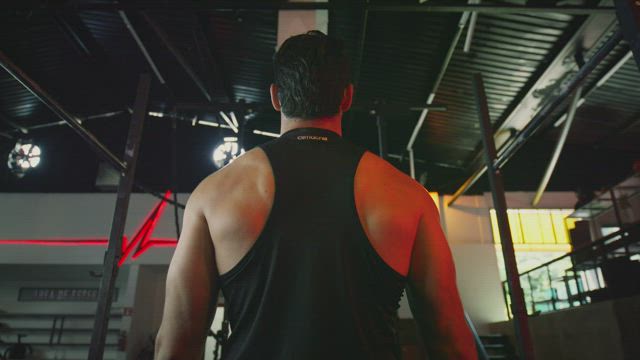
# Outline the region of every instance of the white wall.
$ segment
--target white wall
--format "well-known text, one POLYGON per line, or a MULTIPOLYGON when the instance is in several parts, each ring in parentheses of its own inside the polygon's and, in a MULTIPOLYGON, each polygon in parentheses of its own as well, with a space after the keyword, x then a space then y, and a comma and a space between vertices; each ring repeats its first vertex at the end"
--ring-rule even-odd
MULTIPOLYGON (((6 342, 15 342, 16 331, 27 334, 23 341, 30 344, 49 344, 55 315, 89 315, 80 319, 74 318, 65 318, 64 329, 77 331, 63 331, 59 342, 63 344, 88 344, 82 347, 51 346, 33 345, 39 359, 86 359, 91 331, 78 332, 79 329, 92 329, 93 325, 92 317, 96 310, 96 302, 86 301, 19 301, 18 296, 20 288, 98 288, 100 280, 89 275, 89 270, 100 271, 99 267, 51 265, 0 265, 0 321, 15 331, 0 333, 0 338, 6 342), (47 315, 47 317, 35 318, 26 316, 3 318, 2 312, 13 314, 34 314, 47 315)), ((117 282, 118 297, 112 306, 112 314, 121 314, 126 302, 127 294, 128 267, 124 267, 117 282)), ((107 344, 117 344, 122 321, 120 318, 110 320, 109 329, 114 330, 109 333, 106 340, 107 344)), ((115 347, 109 347, 105 353, 105 359, 116 359, 118 352, 115 347)), ((56 332, 52 342, 57 342, 59 332, 56 332)), ((61 325, 61 318, 57 318, 57 330, 61 325)), ((0 346, 0 352, 5 350, 0 346)))
POLYGON ((463 196, 451 207, 446 206, 450 196, 443 196, 440 201, 441 223, 450 245, 456 268, 458 287, 464 307, 479 333, 487 333, 486 325, 492 322, 499 321, 506 319, 505 307, 500 282, 495 249, 491 229, 488 206, 484 196, 463 196))
MULTIPOLYGON (((492 206, 490 194, 473 196, 463 196, 451 208, 445 205, 449 198, 445 196, 440 198, 441 223, 449 241, 456 266, 458 285, 464 305, 476 327, 482 332, 486 332, 486 324, 507 319, 499 276, 495 249, 491 232, 489 210, 492 206)), ((0 239, 23 239, 65 237, 107 237, 115 203, 115 194, 0 194, 0 239)), ((0 245, 0 264, 102 264, 104 248, 85 248, 12 245, 0 245)), ((157 198, 144 194, 133 194, 125 233, 131 236, 157 202, 157 198)), ((150 248, 135 264, 150 265, 168 265, 173 252, 173 248, 150 248)), ((576 201, 573 193, 547 193, 542 199, 539 208, 572 208, 576 201)), ((169 205, 160 221, 153 236, 159 237, 175 237, 173 209, 169 205)), ((507 193, 508 206, 512 208, 529 208, 533 193, 507 193)), ((400 311, 400 317, 411 317, 407 303, 403 300, 400 311)), ((180 194, 181 201, 186 202, 188 195, 180 194)))
MULTIPOLYGON (((0 239, 20 239, 85 238, 108 237, 115 206, 116 195, 111 193, 61 194, 22 194, 0 193, 0 239)), ((0 264, 102 264, 105 249, 100 247, 58 247, 15 245, 0 245, 0 264)), ((158 198, 145 194, 132 194, 128 214, 125 235, 131 237, 158 202, 158 198)), ((173 208, 168 205, 154 232, 154 237, 175 238, 176 234, 174 225, 173 208)), ((148 264, 168 264, 173 252, 173 248, 153 248, 138 259, 137 263, 148 264)), ((185 204, 188 194, 180 194, 178 199, 185 204)))

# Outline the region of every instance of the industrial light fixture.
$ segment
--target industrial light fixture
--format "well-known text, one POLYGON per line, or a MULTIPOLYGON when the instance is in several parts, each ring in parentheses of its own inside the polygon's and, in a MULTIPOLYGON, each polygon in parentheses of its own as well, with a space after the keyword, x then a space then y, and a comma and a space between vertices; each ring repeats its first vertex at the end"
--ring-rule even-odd
POLYGON ((40 164, 41 158, 41 149, 30 140, 19 139, 16 144, 9 154, 7 164, 10 170, 19 178, 23 177, 27 171, 36 167, 40 164))
POLYGON ((212 158, 214 163, 217 168, 221 168, 231 162, 242 152, 239 146, 237 137, 224 137, 222 143, 215 148, 212 158))

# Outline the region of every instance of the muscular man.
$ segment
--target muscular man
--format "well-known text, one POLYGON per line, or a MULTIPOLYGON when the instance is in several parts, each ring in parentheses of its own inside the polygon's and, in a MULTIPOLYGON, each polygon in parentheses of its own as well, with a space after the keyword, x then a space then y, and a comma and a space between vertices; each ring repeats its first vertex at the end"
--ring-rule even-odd
POLYGON ((476 359, 475 345, 465 322, 449 248, 440 227, 437 208, 424 188, 382 159, 347 142, 341 136, 341 117, 350 108, 354 89, 349 82, 348 61, 338 40, 315 31, 289 38, 274 57, 275 82, 270 89, 273 107, 281 113, 281 137, 248 152, 204 180, 189 198, 184 217, 184 227, 168 273, 164 316, 156 341, 156 359, 201 359, 206 334, 215 312, 218 289, 223 292, 231 333, 223 351, 223 359, 396 359, 401 357, 394 321, 402 291, 406 287, 412 309, 430 359, 476 359))

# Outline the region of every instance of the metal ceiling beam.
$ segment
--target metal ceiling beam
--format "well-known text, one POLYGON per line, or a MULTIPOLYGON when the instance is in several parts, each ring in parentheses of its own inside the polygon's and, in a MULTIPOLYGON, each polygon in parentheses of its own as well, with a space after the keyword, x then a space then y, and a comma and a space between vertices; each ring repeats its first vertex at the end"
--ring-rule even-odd
MULTIPOLYGON (((546 67, 527 89, 517 104, 507 113, 497 120, 494 126, 496 134, 502 131, 522 130, 532 120, 547 98, 540 96, 539 92, 544 91, 549 92, 549 89, 558 89, 561 84, 560 80, 576 69, 575 54, 584 49, 590 49, 616 25, 614 13, 604 14, 593 14, 584 21, 553 59, 547 62, 546 67)), ((467 162, 467 168, 481 168, 477 170, 457 189, 449 203, 450 206, 484 174, 486 168, 482 166, 482 151, 480 142, 473 154, 467 162)), ((502 139, 496 139, 496 146, 500 154, 512 137, 502 139)), ((601 0, 601 4, 606 2, 601 0)))
POLYGON ((578 103, 581 98, 582 92, 582 86, 579 86, 573 95, 567 114, 567 118, 549 163, 533 199, 532 202, 532 206, 536 207, 539 203, 547 187, 558 161, 563 148, 565 144, 574 119, 578 107, 578 103))
MULTIPOLYGON (((18 67, 0 50, 0 66, 10 75, 21 84, 39 100, 49 108, 53 113, 67 124, 96 152, 98 156, 104 160, 119 172, 125 171, 125 164, 94 136, 94 135, 81 125, 80 119, 67 111, 43 89, 18 67)), ((184 208, 184 204, 175 202, 139 183, 134 184, 139 189, 176 206, 184 208)))
POLYGON ((105 62, 108 58, 106 53, 100 44, 95 39, 78 14, 68 13, 54 15, 54 20, 72 45, 81 55, 96 62, 105 62))
MULTIPOLYGON (((467 33, 465 39, 463 50, 465 53, 469 53, 471 48, 472 41, 474 36, 476 25, 478 17, 478 12, 472 12, 470 16, 468 28, 467 33)), ((480 4, 480 0, 470 0, 469 3, 472 4, 480 4)))
MULTIPOLYGON (((597 40, 608 33, 615 25, 615 17, 612 13, 608 15, 593 15, 586 19, 574 33, 561 50, 551 60, 547 61, 547 66, 534 81, 530 81, 525 94, 520 97, 517 104, 510 106, 508 112, 503 114, 500 119, 497 119, 495 127, 501 130, 521 130, 535 115, 545 98, 539 94, 553 92, 548 89, 557 89, 563 78, 576 69, 575 54, 591 48, 596 44, 597 40)), ((479 142, 474 153, 466 163, 467 168, 473 168, 479 166, 482 154, 479 142)), ((497 148, 501 149, 510 138, 505 138, 501 141, 496 139, 497 148)))
POLYGON ((522 131, 517 134, 514 140, 508 148, 501 152, 501 156, 498 165, 501 167, 523 146, 525 142, 543 126, 549 123, 551 112, 557 108, 585 81, 587 76, 601 63, 622 40, 622 33, 618 29, 601 47, 599 50, 590 57, 571 80, 567 84, 562 87, 562 91, 555 99, 543 106, 536 116, 532 119, 522 131))
MULTIPOLYGON (((499 169, 503 167, 511 158, 538 130, 549 123, 551 113, 564 103, 569 96, 583 83, 586 78, 619 43, 622 39, 622 32, 618 30, 600 47, 596 53, 592 55, 580 69, 573 78, 564 85, 560 94, 544 104, 541 109, 531 121, 515 137, 515 138, 502 149, 496 161, 495 167, 499 169)), ((472 174, 454 194, 447 203, 449 207, 476 182, 487 170, 487 165, 482 165, 472 174)))
MULTIPOLYGON (((87 116, 88 117, 77 117, 78 121, 82 124, 88 120, 92 120, 104 118, 108 118, 116 116, 123 114, 127 112, 125 109, 121 111, 117 111, 87 116)), ((53 127, 67 125, 67 121, 61 120, 57 121, 28 126, 23 128, 28 132, 35 130, 39 130, 53 127)), ((18 128, 10 131, 10 132, 19 132, 18 128)))
MULTIPOLYGON (((367 8, 365 7, 362 12, 361 28, 360 29, 358 40, 357 58, 356 60, 354 72, 354 86, 357 90, 359 84, 361 71, 362 67, 362 61, 364 53, 364 49, 366 41, 366 35, 369 12, 367 8)), ((365 5, 368 4, 369 0, 365 0, 365 5)), ((356 96, 359 94, 356 90, 356 96)))
POLYGON ((10 119, 5 115, 2 113, 0 113, 0 119, 14 129, 14 131, 19 132, 23 134, 28 134, 29 130, 27 127, 22 126, 19 124, 10 119))
POLYGON ((166 86, 166 81, 164 77, 163 77, 153 59, 130 21, 129 17, 124 11, 120 10, 118 12, 125 25, 129 31, 139 48, 156 77, 163 86, 166 86))
MULTIPOLYGON (((623 56, 598 80, 596 84, 589 89, 583 92, 581 99, 579 99, 577 103, 577 107, 581 106, 585 103, 587 98, 596 90, 607 82, 633 55, 631 51, 623 56)), ((559 127, 567 118, 568 113, 564 113, 554 124, 554 127, 559 127)))
POLYGON ((218 79, 220 87, 224 92, 228 102, 235 102, 235 94, 224 68, 220 58, 214 51, 214 47, 211 41, 211 37, 207 35, 208 33, 209 25, 204 16, 200 14, 195 14, 195 24, 194 35, 197 46, 207 68, 213 74, 209 77, 213 80, 218 79))
POLYGON ((178 62, 182 68, 187 74, 205 98, 210 102, 212 101, 212 97, 197 73, 196 73, 187 60, 176 47, 165 32, 148 14, 143 12, 142 17, 160 40, 178 62))
POLYGON ((640 1, 636 0, 614 0, 617 16, 625 38, 629 44, 634 56, 638 68, 640 69, 640 1))
MULTIPOLYGON (((426 101, 427 107, 431 105, 435 99, 436 93, 449 65, 455 51, 457 45, 470 14, 466 12, 461 15, 461 16, 458 22, 457 29, 450 44, 440 69, 433 86, 431 92, 426 101)), ((415 165, 413 162, 414 158, 413 149, 414 144, 426 118, 429 111, 428 107, 422 111, 407 144, 406 149, 409 155, 410 163, 410 176, 415 180, 415 165)))
MULTIPOLYGON (((19 10, 57 10, 90 11, 155 10, 180 11, 186 10, 197 11, 273 10, 329 10, 354 9, 354 4, 313 3, 299 2, 261 2, 257 1, 247 2, 215 1, 217 2, 194 2, 175 4, 160 3, 153 5, 148 4, 122 3, 48 3, 35 5, 14 3, 4 7, 19 10)), ((588 5, 572 6, 520 5, 470 4, 449 4, 445 3, 435 4, 407 5, 390 3, 386 4, 367 4, 363 7, 369 11, 382 12, 435 12, 454 13, 471 12, 501 14, 529 13, 559 13, 577 15, 585 15, 599 13, 613 13, 616 8, 609 6, 592 6, 588 5)))
POLYGON ((47 93, 25 73, 19 68, 0 50, 0 66, 6 70, 10 75, 20 83, 38 99, 43 103, 55 114, 64 121, 98 153, 98 155, 109 163, 120 172, 125 170, 125 164, 116 156, 92 134, 81 125, 79 119, 72 115, 62 108, 62 106, 47 93))

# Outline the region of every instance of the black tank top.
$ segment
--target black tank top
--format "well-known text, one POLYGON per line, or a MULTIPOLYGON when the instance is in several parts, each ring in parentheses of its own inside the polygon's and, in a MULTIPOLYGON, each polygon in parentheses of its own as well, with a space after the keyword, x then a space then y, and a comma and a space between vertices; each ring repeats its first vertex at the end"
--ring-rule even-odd
POLYGON ((395 328, 400 297, 405 284, 405 278, 386 264, 371 245, 360 223, 354 201, 354 179, 356 170, 364 151, 345 141, 336 133, 324 129, 304 128, 290 131, 273 141, 261 146, 270 161, 275 181, 275 194, 271 212, 262 233, 250 250, 233 269, 219 277, 231 330, 222 352, 222 359, 399 359, 401 355, 395 328))

